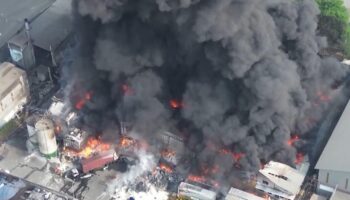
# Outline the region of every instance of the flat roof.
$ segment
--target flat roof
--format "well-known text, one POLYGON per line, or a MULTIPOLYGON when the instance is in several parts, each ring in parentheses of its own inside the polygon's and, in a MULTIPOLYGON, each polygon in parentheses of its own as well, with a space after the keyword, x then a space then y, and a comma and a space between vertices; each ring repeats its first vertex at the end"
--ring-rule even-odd
POLYGON ((253 194, 248 193, 244 191, 231 187, 227 195, 226 196, 225 200, 264 200, 266 199, 257 196, 253 194))
POLYGON ((24 27, 24 19, 27 18, 30 22, 41 13, 51 6, 55 0, 0 0, 0 47, 6 44, 9 39, 18 32, 24 27))
POLYGON ((350 172, 350 160, 343 157, 347 155, 350 149, 349 143, 350 141, 350 100, 346 106, 340 118, 333 131, 331 136, 318 161, 315 168, 317 169, 326 170, 346 172, 350 172))
POLYGON ((26 74, 25 71, 8 62, 5 62, 0 64, 0 98, 4 98, 2 97, 7 94, 8 88, 14 83, 19 80, 20 77, 25 75, 26 74))
POLYGON ((345 192, 339 191, 337 188, 332 195, 330 199, 331 200, 349 200, 350 198, 350 194, 345 192))
POLYGON ((73 21, 72 10, 72 0, 58 0, 52 4, 49 8, 38 17, 30 24, 31 28, 31 36, 33 40, 34 45, 49 51, 51 46, 54 51, 72 32, 72 25, 73 21))
POLYGON ((298 193, 303 182, 305 177, 306 176, 297 170, 285 164, 272 161, 271 161, 262 169, 258 171, 276 185, 287 191, 288 191, 293 194, 297 194, 298 193))
POLYGON ((188 194, 192 194, 195 196, 199 196, 204 197, 207 199, 216 199, 216 194, 214 191, 208 190, 198 186, 185 182, 181 182, 179 186, 179 191, 183 191, 178 193, 181 195, 188 194))

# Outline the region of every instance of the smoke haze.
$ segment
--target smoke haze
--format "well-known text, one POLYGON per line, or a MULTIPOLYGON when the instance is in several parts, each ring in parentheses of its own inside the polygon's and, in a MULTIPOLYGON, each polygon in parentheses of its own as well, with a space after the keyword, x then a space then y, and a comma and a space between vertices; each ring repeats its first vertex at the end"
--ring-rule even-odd
MULTIPOLYGON (((65 69, 65 81, 73 86, 69 92, 75 95, 93 90, 93 99, 84 106, 84 123, 93 129, 103 132, 105 127, 119 126, 120 121, 131 122, 134 132, 139 133, 143 139, 153 139, 156 132, 176 127, 183 135, 189 151, 195 153, 192 163, 196 167, 204 165, 219 165, 220 169, 216 176, 229 178, 239 163, 239 168, 252 171, 258 170, 262 161, 266 162, 272 159, 293 165, 297 150, 286 143, 294 133, 300 135, 307 133, 321 117, 333 92, 334 84, 342 80, 346 74, 346 68, 332 58, 320 58, 318 54, 319 49, 326 46, 326 40, 316 34, 318 9, 316 3, 312 0, 288 1, 280 0, 96 0, 75 0, 74 5, 79 47, 72 67, 65 69), (222 154, 218 155, 217 148, 226 148, 233 152, 243 154, 238 158, 232 159, 230 155, 222 154), (168 102, 174 99, 179 102, 178 106, 171 106, 168 102)), ((71 98, 73 106, 76 99, 71 98)))

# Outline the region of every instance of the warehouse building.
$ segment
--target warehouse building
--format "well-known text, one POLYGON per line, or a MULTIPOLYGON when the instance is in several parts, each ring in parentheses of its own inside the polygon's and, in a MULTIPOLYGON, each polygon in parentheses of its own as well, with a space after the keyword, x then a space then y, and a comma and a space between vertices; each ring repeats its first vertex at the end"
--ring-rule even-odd
POLYGON ((18 112, 23 108, 23 105, 27 103, 29 99, 29 89, 27 77, 26 72, 18 68, 12 64, 7 62, 3 62, 5 63, 0 64, 0 127, 13 118, 16 114, 18 112))
POLYGON ((231 187, 227 195, 226 194, 225 200, 268 200, 271 198, 263 198, 250 193, 248 193, 244 191, 231 187))
POLYGON ((319 184, 318 187, 319 191, 323 191, 327 192, 332 193, 334 188, 350 193, 350 160, 347 156, 350 151, 349 140, 350 142, 350 133, 349 135, 350 125, 349 121, 350 117, 350 102, 348 102, 338 122, 333 131, 331 136, 322 153, 317 163, 315 168, 319 170, 318 175, 319 184))
POLYGON ((9 55, 8 49, 7 47, 7 43, 13 36, 24 28, 24 20, 27 19, 30 21, 34 20, 38 16, 48 8, 52 5, 55 0, 25 0, 27 1, 19 0, 13 0, 9 1, 0 1, 0 14, 1 12, 0 19, 0 61, 5 60, 9 55))
POLYGON ((209 200, 215 200, 216 198, 216 192, 206 189, 203 188, 196 185, 191 184, 186 182, 181 182, 178 188, 178 196, 180 197, 184 197, 192 199, 209 200))
MULTIPOLYGON (((257 182, 256 189, 264 192, 272 198, 277 199, 283 199, 294 200, 300 190, 302 184, 305 178, 306 172, 308 170, 304 170, 304 167, 300 167, 299 169, 295 169, 285 164, 271 161, 266 165, 265 165, 263 169, 259 170, 259 174, 257 178, 257 182)), ((306 167, 308 169, 308 163, 306 167)))

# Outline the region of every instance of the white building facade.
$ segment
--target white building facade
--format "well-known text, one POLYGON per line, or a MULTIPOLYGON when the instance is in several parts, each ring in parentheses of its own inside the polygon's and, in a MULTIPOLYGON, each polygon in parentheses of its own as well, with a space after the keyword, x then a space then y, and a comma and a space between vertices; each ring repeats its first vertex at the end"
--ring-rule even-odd
POLYGON ((0 127, 4 125, 4 124, 12 119, 23 107, 29 100, 29 86, 27 78, 25 71, 8 62, 3 62, 5 63, 0 64, 0 127))
POLYGON ((317 163, 315 168, 319 170, 318 177, 319 184, 318 187, 319 190, 331 193, 336 188, 339 190, 350 193, 350 160, 348 156, 350 149, 349 143, 350 139, 350 100, 346 106, 331 135, 317 163))
POLYGON ((294 200, 298 193, 299 193, 300 189, 305 177, 305 174, 287 165, 277 162, 271 161, 266 165, 265 165, 264 169, 259 170, 259 174, 257 180, 256 189, 257 189, 266 193, 273 199, 279 199, 294 200))

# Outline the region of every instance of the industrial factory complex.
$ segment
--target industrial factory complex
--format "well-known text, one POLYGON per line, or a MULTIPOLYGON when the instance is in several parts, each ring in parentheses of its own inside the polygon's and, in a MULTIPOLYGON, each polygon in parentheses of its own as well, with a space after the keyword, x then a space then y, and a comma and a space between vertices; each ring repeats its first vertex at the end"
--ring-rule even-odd
MULTIPOLYGON (((214 175, 220 170, 220 165, 200 167, 201 173, 195 173, 184 166, 190 166, 197 157, 191 150, 198 148, 188 135, 184 134, 172 124, 155 132, 148 141, 132 131, 133 126, 126 116, 128 105, 125 101, 119 109, 122 116, 117 126, 106 126, 107 134, 98 132, 92 123, 81 124, 82 119, 87 120, 85 107, 90 105, 96 91, 91 90, 83 91, 62 81, 62 77, 67 75, 61 67, 72 63, 74 47, 78 42, 72 11, 74 5, 73 0, 0 0, 0 200, 168 200, 350 200, 350 159, 348 155, 350 151, 350 106, 349 77, 345 78, 343 86, 336 88, 343 94, 332 97, 334 101, 317 124, 310 119, 315 126, 313 130, 319 137, 310 139, 315 143, 316 150, 305 149, 295 152, 296 156, 295 161, 287 163, 280 160, 260 160, 260 170, 245 170, 241 162, 248 153, 219 147, 209 143, 207 149, 211 154, 229 157, 235 176, 234 181, 224 181, 214 175), (73 94, 68 94, 68 89, 80 91, 73 94)), ((293 134, 284 146, 297 149, 303 142, 300 135, 293 134)), ((137 91, 126 84, 122 84, 120 93, 133 101, 131 96, 137 91)), ((179 101, 171 100, 170 105, 176 119, 182 106, 189 106, 179 101)), ((147 63, 158 62, 156 58, 140 59, 131 61, 125 58, 124 62, 147 63)), ((330 101, 329 98, 319 93, 320 101, 330 101)), ((144 127, 152 126, 151 122, 144 127)), ((207 50, 207 54, 215 54, 207 50)), ((208 109, 216 110, 208 105, 208 109)), ((347 60, 342 63, 346 66, 347 60)))

